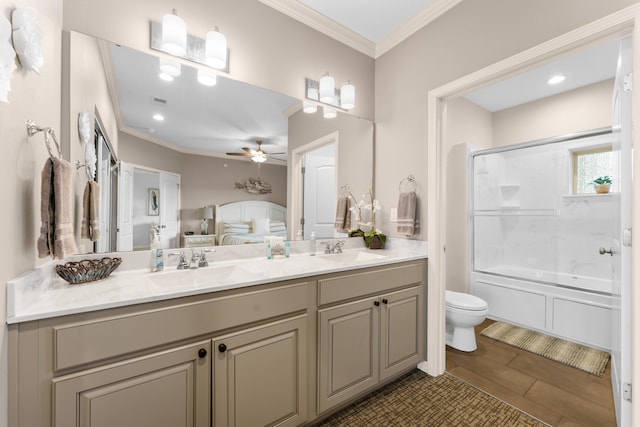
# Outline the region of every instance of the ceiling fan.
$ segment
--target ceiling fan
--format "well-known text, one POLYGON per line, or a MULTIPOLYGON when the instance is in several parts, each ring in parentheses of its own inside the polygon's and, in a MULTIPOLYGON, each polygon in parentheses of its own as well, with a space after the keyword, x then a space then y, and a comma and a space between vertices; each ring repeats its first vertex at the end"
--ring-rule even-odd
MULTIPOLYGON (((229 153, 229 152, 225 154, 235 156, 251 157, 251 160, 258 163, 261 163, 265 161, 273 155, 287 154, 285 152, 275 153, 268 153, 261 149, 262 141, 261 139, 256 140, 257 149, 246 147, 241 147, 246 152, 229 153)), ((275 159, 278 160, 283 160, 281 159, 275 159)))

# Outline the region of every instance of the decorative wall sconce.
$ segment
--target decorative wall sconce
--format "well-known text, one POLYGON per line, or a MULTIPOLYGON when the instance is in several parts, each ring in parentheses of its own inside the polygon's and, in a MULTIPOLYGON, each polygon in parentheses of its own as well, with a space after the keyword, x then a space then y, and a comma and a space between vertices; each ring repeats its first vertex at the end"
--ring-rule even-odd
POLYGON ((336 89, 335 84, 335 79, 326 72, 318 82, 309 78, 305 79, 305 86, 306 100, 303 101, 303 111, 306 113, 316 113, 318 104, 323 105, 323 114, 325 118, 334 118, 337 114, 337 108, 344 110, 348 110, 355 107, 355 87, 352 83, 348 81, 342 85, 340 89, 336 89))
POLYGON ((226 37, 216 27, 214 31, 209 31, 204 39, 191 35, 187 33, 186 25, 182 19, 178 17, 174 8, 173 13, 164 15, 161 23, 151 21, 151 48, 160 51, 217 69, 228 72, 228 62, 229 54, 226 37))

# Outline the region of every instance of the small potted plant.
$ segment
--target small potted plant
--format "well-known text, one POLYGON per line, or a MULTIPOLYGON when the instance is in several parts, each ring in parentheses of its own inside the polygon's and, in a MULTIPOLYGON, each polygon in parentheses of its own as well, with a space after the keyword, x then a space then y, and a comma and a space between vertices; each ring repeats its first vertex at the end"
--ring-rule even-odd
POLYGON ((603 176, 595 179, 590 183, 594 186, 595 192, 599 194, 604 194, 609 193, 611 185, 612 182, 610 177, 608 176, 603 176))
POLYGON ((381 209, 381 207, 377 199, 373 199, 372 189, 369 189, 368 197, 369 201, 368 203, 364 202, 364 194, 360 206, 365 210, 369 210, 371 213, 371 221, 363 224, 370 227, 369 231, 363 232, 363 238, 367 247, 370 249, 380 249, 384 248, 387 238, 380 230, 376 229, 375 220, 376 212, 381 209))

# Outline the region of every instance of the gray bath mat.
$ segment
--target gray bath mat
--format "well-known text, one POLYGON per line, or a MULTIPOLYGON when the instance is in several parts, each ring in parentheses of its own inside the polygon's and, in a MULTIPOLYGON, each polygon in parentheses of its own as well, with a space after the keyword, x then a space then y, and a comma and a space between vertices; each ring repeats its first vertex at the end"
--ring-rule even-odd
POLYGON ((501 322, 496 322, 481 331, 481 335, 491 338, 564 364, 590 373, 601 377, 603 376, 610 357, 608 352, 581 345, 516 326, 501 322))

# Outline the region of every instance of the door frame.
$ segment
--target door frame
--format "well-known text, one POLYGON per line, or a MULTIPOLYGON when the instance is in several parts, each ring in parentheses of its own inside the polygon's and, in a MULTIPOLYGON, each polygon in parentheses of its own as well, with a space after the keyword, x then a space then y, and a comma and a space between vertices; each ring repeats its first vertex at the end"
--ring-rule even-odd
POLYGON ((305 154, 320 147, 331 143, 335 144, 335 156, 336 196, 337 194, 337 187, 339 172, 338 167, 339 163, 338 158, 339 154, 339 131, 335 131, 316 139, 291 151, 291 166, 293 169, 291 176, 291 197, 290 208, 288 209, 287 216, 289 239, 293 240, 301 228, 300 219, 303 213, 303 200, 304 183, 302 171, 303 163, 305 154))
MULTIPOLYGON (((632 34, 633 54, 633 69, 640 70, 640 5, 633 5, 489 66, 432 90, 427 94, 428 188, 428 205, 434 207, 434 214, 428 216, 428 259, 427 334, 429 341, 427 348, 427 361, 423 368, 431 375, 439 375, 444 372, 446 363, 445 348, 445 312, 444 308, 445 272, 445 258, 444 253, 446 221, 446 194, 445 167, 442 161, 443 151, 443 132, 444 102, 446 98, 468 92, 479 86, 514 73, 521 72, 553 57, 609 38, 620 38, 626 34, 632 34)), ((632 204, 633 228, 640 231, 640 185, 635 174, 633 178, 632 193, 632 204)), ((632 354, 639 354, 640 346, 639 331, 631 327, 632 354)), ((632 402, 632 423, 640 425, 640 398, 632 402)), ((632 381, 640 386, 640 362, 635 362, 632 357, 632 381)), ((639 290, 640 278, 637 271, 632 271, 632 289, 639 290)), ((640 307, 640 292, 632 292, 631 303, 633 307, 640 307)), ((640 106, 640 90, 636 89, 632 95, 632 105, 640 106)), ((640 266, 640 251, 632 249, 632 263, 640 266)), ((640 89, 640 71, 633 75, 633 86, 640 89)), ((632 108, 633 122, 640 122, 640 109, 632 108)), ((632 132, 632 139, 640 142, 640 130, 636 126, 632 132)), ((634 164, 640 165, 640 150, 633 150, 634 164)), ((633 312, 632 326, 638 323, 640 314, 637 310, 633 312)))

